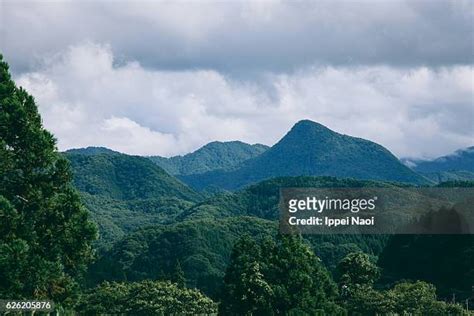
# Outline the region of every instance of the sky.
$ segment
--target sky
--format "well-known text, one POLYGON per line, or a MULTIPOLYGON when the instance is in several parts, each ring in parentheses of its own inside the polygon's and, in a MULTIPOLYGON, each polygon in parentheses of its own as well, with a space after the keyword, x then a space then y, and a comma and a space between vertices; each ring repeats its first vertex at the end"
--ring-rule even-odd
POLYGON ((434 158, 474 144, 474 1, 446 1, 320 1, 23 1, 2 0, 0 4, 0 51, 9 64, 15 81, 35 97, 46 128, 56 134, 59 150, 90 146, 103 146, 129 154, 171 156, 191 152, 209 142, 235 140, 273 145, 300 119, 312 119, 340 133, 372 140, 384 146, 399 157, 434 158))

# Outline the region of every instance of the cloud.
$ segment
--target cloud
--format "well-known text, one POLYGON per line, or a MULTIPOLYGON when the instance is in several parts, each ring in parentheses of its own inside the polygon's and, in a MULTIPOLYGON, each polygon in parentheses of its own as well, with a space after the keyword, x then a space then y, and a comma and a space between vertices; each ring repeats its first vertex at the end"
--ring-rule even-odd
POLYGON ((7 57, 15 72, 32 71, 44 56, 85 41, 109 43, 117 62, 137 61, 146 68, 177 70, 190 69, 211 69, 245 77, 257 71, 286 72, 312 65, 351 66, 387 65, 409 67, 473 64, 474 31, 472 25, 474 17, 474 3, 469 0, 448 1, 404 0, 379 2, 370 0, 354 1, 241 1, 227 2, 177 1, 70 1, 53 2, 5 0, 0 3, 0 49, 7 57))
POLYGON ((110 45, 87 42, 66 49, 43 61, 36 70, 17 75, 15 81, 27 89, 36 99, 46 127, 57 136, 60 149, 89 146, 104 146, 127 153, 149 155, 155 154, 169 156, 188 152, 214 140, 240 140, 252 143, 274 144, 298 120, 307 118, 317 121, 339 132, 372 140, 382 144, 399 156, 433 157, 472 145, 474 134, 473 120, 474 70, 473 65, 458 65, 432 68, 420 66, 399 68, 392 66, 309 66, 289 73, 265 72, 256 79, 237 78, 215 70, 155 70, 144 67, 137 61, 119 62, 110 45))

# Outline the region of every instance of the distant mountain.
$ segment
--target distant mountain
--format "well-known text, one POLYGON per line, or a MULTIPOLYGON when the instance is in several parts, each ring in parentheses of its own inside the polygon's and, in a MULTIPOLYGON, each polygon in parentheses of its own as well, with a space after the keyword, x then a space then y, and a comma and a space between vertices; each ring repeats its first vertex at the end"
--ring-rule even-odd
POLYGON ((156 156, 148 157, 154 162, 172 175, 183 175, 198 174, 218 169, 229 169, 249 159, 258 156, 270 147, 260 144, 256 144, 252 145, 238 141, 224 142, 219 142, 215 141, 210 143, 195 151, 186 155, 167 158, 156 156))
POLYGON ((257 157, 244 161, 239 167, 229 171, 218 170, 196 175, 179 176, 183 181, 198 189, 203 189, 214 186, 226 189, 236 189, 261 180, 281 176, 298 176, 302 175, 315 176, 331 176, 347 178, 381 180, 420 184, 431 183, 427 179, 419 175, 403 164, 385 148, 373 142, 363 139, 340 134, 335 132, 320 124, 308 120, 304 120, 299 122, 275 145, 257 157))
POLYGON ((450 171, 428 172, 418 172, 427 178, 437 183, 439 183, 449 181, 470 181, 474 180, 474 172, 473 172, 462 170, 457 171, 453 170, 454 171, 450 171))
POLYGON ((454 153, 431 160, 409 159, 404 159, 403 162, 417 172, 422 174, 426 177, 431 179, 436 182, 440 182, 454 180, 474 180, 474 146, 458 150, 454 153))
POLYGON ((74 178, 74 185, 80 192, 86 206, 99 226, 100 239, 99 246, 106 247, 132 230, 145 226, 172 222, 176 216, 196 202, 202 199, 201 195, 197 193, 174 177, 168 174, 161 168, 146 158, 122 154, 105 149, 86 149, 69 151, 64 154, 71 164, 74 178))
POLYGON ((112 198, 127 200, 162 197, 171 197, 194 201, 198 199, 199 195, 187 186, 168 174, 161 168, 146 158, 137 156, 131 156, 117 153, 97 154, 93 155, 72 153, 68 152, 66 156, 71 163, 74 174, 74 185, 81 191, 86 192, 92 195, 105 195, 112 198))
POLYGON ((114 151, 110 149, 103 147, 97 147, 89 146, 91 147, 81 148, 76 148, 67 150, 66 153, 71 154, 91 155, 106 154, 119 154, 119 152, 114 151))
POLYGON ((467 171, 474 172, 474 146, 458 150, 452 154, 444 156, 431 160, 411 160, 407 159, 411 165, 414 170, 421 172, 432 172, 453 171, 457 171, 462 170, 467 171))

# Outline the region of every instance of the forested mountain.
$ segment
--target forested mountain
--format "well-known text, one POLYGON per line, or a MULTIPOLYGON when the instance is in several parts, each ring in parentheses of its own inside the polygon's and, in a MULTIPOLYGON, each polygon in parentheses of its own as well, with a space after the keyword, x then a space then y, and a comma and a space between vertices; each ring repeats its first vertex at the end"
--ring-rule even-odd
POLYGON ((234 217, 218 220, 201 220, 180 222, 172 225, 159 225, 139 230, 130 234, 115 244, 113 248, 103 255, 100 260, 91 266, 89 276, 92 283, 98 282, 102 280, 123 280, 134 281, 146 279, 170 279, 175 271, 178 262, 184 273, 187 285, 191 287, 196 287, 211 295, 215 295, 219 290, 233 244, 240 237, 247 234, 256 238, 274 235, 277 229, 277 223, 256 218, 246 217, 234 217))
POLYGON ((403 159, 404 163, 410 167, 415 171, 436 182, 441 182, 453 180, 474 180, 474 146, 458 150, 454 153, 431 160, 409 159, 403 159))
MULTIPOLYGON (((411 186, 375 180, 387 180, 414 183, 426 183, 424 179, 402 165, 383 147, 367 141, 335 133, 311 121, 301 121, 274 147, 248 160, 233 151, 207 152, 204 164, 190 165, 194 171, 199 167, 214 168, 219 164, 208 162, 218 156, 227 161, 212 182, 222 187, 237 188, 253 182, 260 182, 236 191, 203 196, 167 173, 148 158, 126 155, 98 147, 72 150, 62 154, 58 153, 54 136, 43 128, 34 100, 25 90, 16 87, 0 54, 0 181, 0 296, 11 298, 55 302, 48 313, 150 315, 176 314, 269 315, 467 315, 461 305, 437 301, 436 287, 421 280, 434 282, 443 294, 456 293, 462 299, 469 298, 474 273, 472 267, 474 248, 472 236, 407 236, 359 235, 316 235, 278 234, 278 191, 284 187, 388 187, 397 192, 411 186), (376 285, 380 270, 375 264, 377 257, 384 270, 383 281, 376 285), (333 174, 339 177, 300 176, 306 175, 333 174), (96 244, 97 230, 90 217, 99 227, 100 239, 96 244), (240 158, 240 166, 229 166, 240 158), (341 177, 349 177, 374 180, 355 180, 341 177), (400 281, 408 277, 415 281, 400 281)), ((472 187, 473 182, 452 182, 438 185, 442 187, 472 187)))
POLYGON ((178 180, 168 174, 161 168, 145 158, 137 156, 131 156, 119 153, 90 155, 86 154, 66 153, 66 157, 71 163, 74 173, 74 184, 80 191, 88 193, 92 195, 102 195, 117 199, 127 200, 153 198, 178 198, 190 201, 195 201, 199 199, 200 195, 178 180))
POLYGON ((433 160, 412 160, 413 169, 420 172, 432 172, 455 171, 463 170, 467 171, 474 172, 474 146, 458 150, 452 154, 440 157, 433 160))
MULTIPOLYGON (((233 243, 238 237, 247 234, 254 236, 273 236, 277 234, 279 188, 284 187, 388 187, 392 185, 371 181, 365 181, 327 177, 290 177, 267 180, 234 193, 221 193, 191 207, 176 217, 174 225, 157 225, 129 234, 115 244, 113 248, 105 253, 100 261, 90 267, 90 281, 94 283, 103 279, 112 280, 139 280, 149 278, 165 278, 172 274, 175 265, 178 260, 185 273, 188 285, 195 286, 212 296, 217 292, 229 258, 233 243)), ((308 243, 329 269, 334 269, 337 263, 346 255, 355 251, 361 251, 377 256, 382 250, 386 241, 386 236, 353 235, 349 236, 335 235, 324 236, 305 236, 308 243)))
POLYGON ((210 143, 195 151, 186 155, 167 158, 156 156, 148 157, 154 162, 172 175, 185 175, 198 174, 218 169, 229 169, 248 159, 256 157, 268 149, 266 145, 257 144, 251 145, 240 141, 220 142, 216 141, 210 143))
POLYGON ((99 153, 95 150, 87 149, 65 153, 65 157, 69 160, 73 171, 75 187, 80 191, 83 200, 99 227, 100 237, 99 242, 100 246, 108 246, 112 242, 120 238, 129 231, 152 224, 172 222, 174 217, 202 198, 198 193, 168 174, 158 166, 146 158, 122 154, 101 149, 99 153))
POLYGON ((383 147, 370 141, 337 133, 317 123, 308 120, 304 120, 297 123, 279 142, 259 156, 245 161, 235 170, 226 171, 218 170, 196 175, 180 176, 183 181, 198 189, 203 189, 214 186, 226 189, 236 189, 255 182, 273 177, 284 176, 298 176, 302 175, 315 176, 332 176, 348 178, 382 180, 403 182, 415 184, 425 184, 430 182, 401 163, 396 157, 383 147))
POLYGON ((80 148, 76 148, 67 150, 66 153, 71 154, 91 155, 106 154, 120 154, 119 152, 103 147, 98 147, 88 146, 90 147, 80 148))
POLYGON ((195 205, 179 215, 178 220, 187 220, 217 218, 236 216, 252 216, 266 219, 275 220, 279 219, 279 210, 278 206, 281 188, 295 188, 299 187, 316 188, 349 188, 372 187, 394 187, 392 184, 368 180, 344 179, 339 179, 335 177, 319 177, 301 176, 299 177, 284 177, 274 178, 257 183, 235 192, 224 192, 216 194, 201 202, 195 205))

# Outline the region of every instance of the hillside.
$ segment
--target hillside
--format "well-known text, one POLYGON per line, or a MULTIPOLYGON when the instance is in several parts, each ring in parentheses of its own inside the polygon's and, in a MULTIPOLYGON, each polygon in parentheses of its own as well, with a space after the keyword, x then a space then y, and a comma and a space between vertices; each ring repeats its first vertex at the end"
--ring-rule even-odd
POLYGON ((219 193, 197 204, 183 212, 177 218, 177 220, 213 219, 217 218, 237 216, 252 216, 276 221, 279 217, 279 211, 278 206, 281 188, 294 188, 298 187, 319 188, 329 188, 333 187, 344 188, 373 187, 394 187, 389 184, 380 182, 350 179, 338 179, 334 177, 317 177, 302 176, 298 177, 280 177, 262 181, 235 192, 225 192, 219 193))
POLYGON ((411 159, 407 158, 402 160, 404 163, 415 171, 419 173, 433 181, 438 183, 446 181, 465 181, 474 180, 474 146, 458 150, 454 153, 431 160, 411 159))
POLYGON ((259 238, 275 235, 277 228, 277 223, 250 217, 235 217, 213 221, 204 220, 183 222, 172 225, 159 225, 139 230, 126 236, 121 240, 96 263, 90 268, 89 275, 90 282, 94 283, 104 280, 121 280, 164 279, 173 274, 176 263, 179 261, 187 281, 187 285, 192 288, 196 287, 212 295, 219 290, 234 242, 240 237, 246 234, 259 238))
POLYGON ((112 152, 100 153, 88 151, 84 154, 75 151, 65 153, 66 158, 70 161, 74 177, 74 185, 80 192, 85 205, 91 212, 94 219, 98 224, 100 233, 99 246, 106 247, 116 240, 122 237, 127 233, 140 227, 173 221, 174 217, 197 201, 201 199, 200 195, 153 163, 145 158, 112 152))
POLYGON ((70 153, 66 153, 66 156, 71 163, 74 175, 74 184, 80 191, 88 193, 92 195, 104 195, 112 198, 126 200, 165 197, 179 198, 185 200, 194 201, 200 199, 198 194, 175 178, 167 174, 164 170, 145 158, 141 157, 115 153, 111 154, 105 154, 87 155, 70 153))
MULTIPOLYGON (((220 286, 233 244, 236 239, 246 234, 260 238, 277 234, 278 230, 278 200, 280 187, 339 187, 390 186, 392 185, 369 181, 347 180, 328 177, 298 177, 294 178, 279 178, 265 181, 235 193, 222 193, 197 204, 178 216, 175 223, 167 225, 156 225, 132 232, 114 244, 113 248, 104 253, 100 260, 89 269, 89 282, 94 283, 104 280, 139 280, 148 278, 160 279, 173 274, 174 265, 179 261, 186 277, 188 286, 197 287, 209 295, 215 295, 220 286)), ((314 235, 304 237, 329 269, 333 270, 338 262, 350 252, 361 251, 374 255, 380 254, 386 242, 386 236, 358 235, 314 235)))
POLYGON ((198 174, 218 169, 229 169, 241 163, 246 160, 256 157, 268 149, 267 146, 259 144, 250 145, 239 141, 223 142, 219 142, 215 141, 210 143, 195 151, 185 155, 166 158, 154 155, 148 158, 161 167, 169 173, 173 175, 185 175, 198 174))
POLYGON ((231 190, 236 189, 269 178, 283 176, 332 176, 344 178, 367 179, 402 182, 414 184, 428 184, 429 180, 419 175, 400 162, 396 157, 383 147, 370 141, 337 133, 317 123, 308 120, 304 120, 297 123, 279 142, 259 156, 245 161, 235 170, 225 171, 219 170, 197 175, 179 176, 182 180, 198 190, 213 186, 231 190))
POLYGON ((433 160, 415 160, 411 161, 412 167, 415 170, 419 172, 430 173, 438 172, 461 171, 468 171, 474 173, 474 146, 463 149, 461 149, 449 155, 444 156, 437 158, 433 160))

